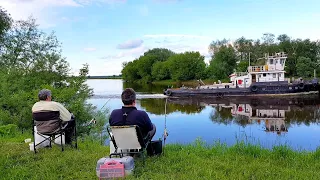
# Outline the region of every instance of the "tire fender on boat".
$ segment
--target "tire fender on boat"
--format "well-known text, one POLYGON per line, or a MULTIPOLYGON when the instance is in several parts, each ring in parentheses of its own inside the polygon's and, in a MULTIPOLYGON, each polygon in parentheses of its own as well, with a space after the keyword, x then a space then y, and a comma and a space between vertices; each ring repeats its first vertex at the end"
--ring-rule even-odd
POLYGON ((221 92, 218 92, 217 95, 217 97, 223 97, 225 95, 221 92))
POLYGON ((166 93, 167 95, 171 96, 172 92, 173 91, 167 90, 166 93))
POLYGON ((255 85, 254 84, 251 88, 252 93, 253 92, 256 92, 258 89, 259 88, 255 85))
POLYGON ((304 83, 299 83, 298 88, 302 90, 303 88, 304 90, 304 83))
POLYGON ((314 88, 316 88, 318 84, 316 83, 314 83, 312 84, 314 88))

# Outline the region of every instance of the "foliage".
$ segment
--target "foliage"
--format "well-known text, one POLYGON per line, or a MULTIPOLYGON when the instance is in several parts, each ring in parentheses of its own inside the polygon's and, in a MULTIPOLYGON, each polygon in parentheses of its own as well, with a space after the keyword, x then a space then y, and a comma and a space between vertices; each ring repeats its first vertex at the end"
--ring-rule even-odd
POLYGON ((161 48, 155 48, 145 52, 143 56, 141 56, 137 59, 132 62, 124 62, 123 64, 123 68, 121 72, 124 80, 131 81, 139 80, 143 82, 150 82, 156 78, 160 79, 163 75, 159 75, 159 78, 154 76, 157 71, 164 71, 160 69, 163 67, 156 67, 157 69, 153 71, 153 68, 154 64, 158 64, 160 62, 164 62, 171 56, 175 54, 171 51, 167 49, 161 48))
MULTIPOLYGON (((90 126, 90 132, 89 137, 94 140, 98 141, 99 140, 102 145, 104 140, 108 138, 108 136, 105 130, 107 125, 108 125, 109 116, 106 116, 106 114, 109 114, 109 109, 107 108, 102 107, 99 111, 95 111, 95 112, 93 115, 94 118, 92 124, 88 125, 90 126)), ((105 105, 109 102, 107 100, 107 102, 105 105)))
POLYGON ((9 29, 10 29, 12 23, 12 19, 10 15, 11 14, 6 13, 8 12, 0 6, 0 40, 2 39, 2 35, 9 29))
POLYGON ((88 74, 88 65, 86 64, 80 69, 78 77, 70 74, 70 68, 66 59, 62 57, 61 53, 60 44, 54 34, 46 34, 39 30, 34 19, 30 18, 26 21, 18 21, 14 22, 11 28, 3 36, 3 40, 1 43, 2 50, 0 53, 0 78, 1 82, 0 91, 0 106, 2 107, 0 111, 0 122, 3 124, 16 124, 20 128, 27 129, 32 127, 32 118, 31 109, 33 104, 38 100, 37 95, 39 91, 44 88, 51 89, 53 96, 53 100, 60 102, 76 116, 79 127, 79 133, 87 131, 86 127, 81 125, 91 119, 95 111, 95 107, 85 101, 92 95, 92 91, 85 82, 88 74))
POLYGON ((161 80, 171 79, 170 68, 170 63, 167 62, 169 61, 164 61, 166 62, 157 62, 153 64, 152 72, 152 76, 154 79, 158 81, 161 80))
POLYGON ((178 54, 171 56, 168 60, 168 61, 170 65, 170 73, 173 80, 184 81, 184 80, 188 80, 199 79, 203 77, 206 66, 205 62, 204 61, 204 56, 201 56, 199 52, 186 52, 184 53, 178 54))
POLYGON ((239 72, 246 72, 249 65, 249 62, 247 61, 241 61, 237 64, 236 68, 236 71, 239 72))
POLYGON ((17 125, 13 124, 7 124, 9 125, 4 125, 0 126, 0 136, 14 136, 17 132, 17 127, 18 129, 17 125))
POLYGON ((296 72, 297 70, 297 75, 300 77, 312 77, 312 76, 314 72, 315 63, 309 58, 303 57, 299 57, 297 61, 297 66, 296 64, 297 69, 296 72))
POLYGON ((223 47, 220 47, 219 51, 214 54, 213 58, 210 62, 210 67, 209 67, 215 79, 223 79, 227 78, 230 74, 232 74, 234 70, 236 67, 237 58, 234 51, 233 47, 229 46, 230 47, 225 46, 221 46, 223 47))
MULTIPOLYGON (((192 143, 184 145, 178 144, 170 144, 165 146, 164 155, 159 157, 148 157, 144 167, 140 159, 135 159, 135 167, 134 174, 127 177, 127 179, 162 179, 276 179, 320 179, 320 174, 319 170, 320 165, 319 158, 320 148, 313 152, 300 152, 294 151, 285 146, 277 146, 270 150, 264 149, 260 146, 239 142, 229 147, 225 144, 216 142, 212 145, 208 145, 199 139, 192 143)), ((13 141, 9 141, 5 139, 0 139, 0 171, 4 180, 9 179, 97 179, 95 168, 97 160, 109 154, 109 147, 103 146, 96 142, 86 140, 79 143, 79 150, 72 149, 67 147, 63 154, 56 145, 51 149, 41 149, 36 156, 29 149, 28 144, 21 143, 23 138, 17 139, 13 141)))
POLYGON ((124 80, 133 82, 136 81, 140 81, 144 82, 170 80, 179 81, 195 80, 201 78, 208 78, 212 80, 218 80, 227 81, 229 80, 228 76, 235 71, 241 72, 246 71, 248 66, 263 65, 265 64, 265 55, 268 54, 270 55, 277 52, 285 52, 288 56, 286 61, 285 70, 287 72, 287 76, 297 76, 298 57, 303 57, 310 58, 314 68, 320 72, 320 68, 319 64, 320 60, 320 41, 312 41, 309 39, 293 39, 284 33, 277 36, 271 33, 264 33, 260 39, 248 39, 244 37, 241 37, 233 41, 226 39, 212 41, 208 48, 212 58, 209 65, 202 62, 202 60, 194 61, 193 65, 197 69, 193 69, 188 73, 192 57, 193 58, 199 58, 192 56, 195 54, 186 52, 176 54, 169 50, 156 48, 150 50, 143 55, 131 62, 124 62, 122 72, 124 80))

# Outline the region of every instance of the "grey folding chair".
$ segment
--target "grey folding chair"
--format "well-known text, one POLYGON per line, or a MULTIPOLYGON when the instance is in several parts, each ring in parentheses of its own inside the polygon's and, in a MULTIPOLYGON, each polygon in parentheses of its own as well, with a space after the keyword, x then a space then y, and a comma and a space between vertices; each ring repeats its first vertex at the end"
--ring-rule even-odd
POLYGON ((116 156, 124 157, 123 156, 128 153, 131 154, 138 154, 142 155, 143 163, 144 165, 145 157, 145 152, 147 147, 151 140, 149 136, 145 137, 143 137, 141 132, 139 126, 135 125, 131 125, 127 126, 109 126, 107 129, 108 132, 115 149, 113 153, 110 153, 110 157, 115 155, 116 156))
MULTIPOLYGON (((59 111, 42 111, 38 112, 34 112, 33 115, 33 124, 37 129, 37 135, 44 137, 42 141, 38 143, 35 142, 35 131, 33 126, 34 147, 33 145, 34 151, 36 154, 37 152, 36 147, 45 142, 45 141, 49 141, 49 147, 52 147, 52 141, 53 143, 56 139, 61 138, 61 151, 64 151, 63 135, 65 135, 66 131, 70 129, 65 127, 65 126, 60 118, 60 114, 59 111)), ((76 123, 75 126, 73 133, 72 142, 74 142, 74 145, 71 145, 77 149, 77 142, 76 123)))

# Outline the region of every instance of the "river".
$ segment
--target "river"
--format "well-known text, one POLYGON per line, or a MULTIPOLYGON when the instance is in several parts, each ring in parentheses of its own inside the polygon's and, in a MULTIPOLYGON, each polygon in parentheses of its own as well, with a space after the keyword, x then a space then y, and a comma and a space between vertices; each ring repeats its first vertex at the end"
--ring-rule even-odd
POLYGON ((95 96, 88 101, 99 108, 106 104, 111 111, 122 106, 120 95, 124 88, 131 87, 135 89, 137 93, 137 108, 146 111, 152 121, 157 126, 157 131, 154 139, 161 138, 165 127, 169 133, 166 143, 191 143, 198 139, 202 140, 209 144, 219 141, 228 145, 232 145, 239 141, 243 141, 255 144, 259 144, 266 148, 271 148, 276 145, 287 145, 293 149, 298 150, 314 150, 320 145, 320 100, 318 96, 274 98, 263 98, 201 99, 200 98, 168 99, 162 94, 163 86, 129 84, 118 80, 88 80, 87 83, 94 91, 95 96))

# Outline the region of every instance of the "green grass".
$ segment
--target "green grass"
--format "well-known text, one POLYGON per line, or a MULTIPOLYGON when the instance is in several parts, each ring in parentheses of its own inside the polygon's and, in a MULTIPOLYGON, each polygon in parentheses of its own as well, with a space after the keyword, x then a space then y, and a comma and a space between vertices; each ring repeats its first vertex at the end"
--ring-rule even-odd
MULTIPOLYGON (((199 141, 188 145, 171 144, 165 147, 164 155, 159 157, 148 157, 146 161, 145 167, 143 167, 139 159, 135 160, 136 166, 134 175, 128 176, 128 179, 233 179, 320 179, 320 149, 313 152, 301 152, 293 151, 285 146, 276 147, 272 150, 264 149, 260 147, 243 143, 239 143, 231 147, 218 143, 212 146, 208 146, 199 141)), ((96 163, 99 158, 107 156, 109 152, 109 148, 98 143, 89 140, 79 141, 79 149, 76 150, 69 147, 62 153, 59 147, 41 149, 37 155, 29 151, 28 143, 24 143, 25 135, 20 135, 13 138, 0 138, 0 169, 1 175, 0 179, 88 179, 97 179, 95 172, 96 163)))

